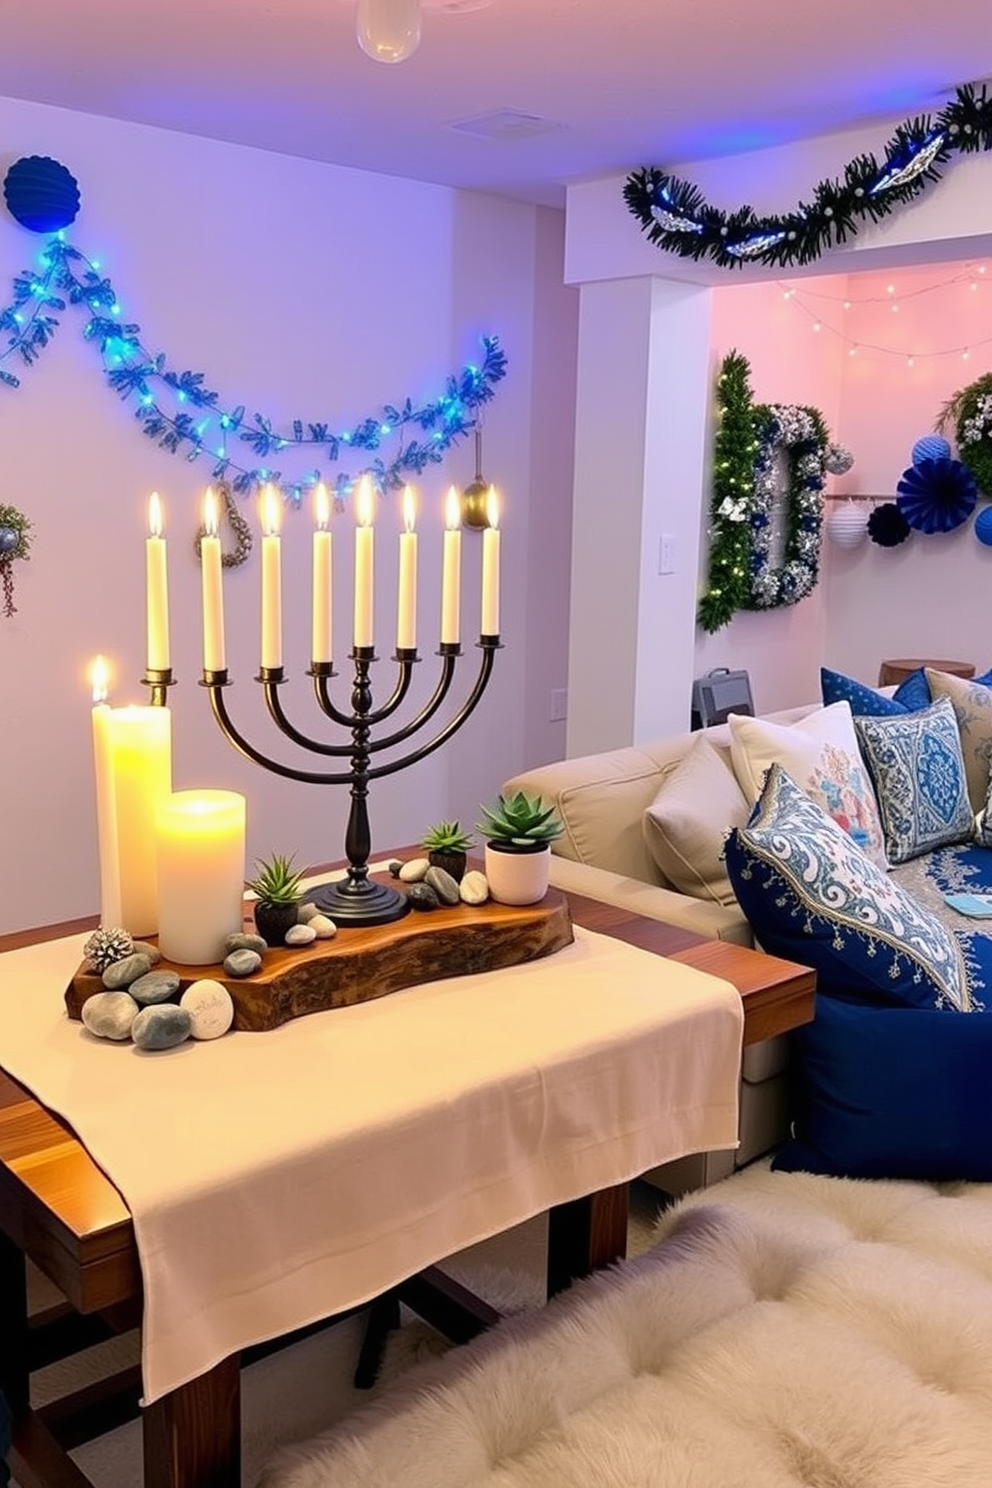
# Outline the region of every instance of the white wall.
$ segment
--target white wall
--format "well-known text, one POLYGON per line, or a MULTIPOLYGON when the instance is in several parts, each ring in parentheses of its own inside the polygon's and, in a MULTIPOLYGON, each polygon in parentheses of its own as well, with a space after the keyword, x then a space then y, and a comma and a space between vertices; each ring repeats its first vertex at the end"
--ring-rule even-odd
MULTIPOLYGON (((430 400, 443 390, 447 374, 479 356, 482 333, 499 334, 510 369, 485 417, 485 472, 504 490, 503 639, 490 691, 462 736, 425 762, 371 787, 373 850, 414 839, 428 822, 453 813, 468 820, 511 772, 557 751, 551 725, 526 709, 534 678, 565 680, 565 636, 554 622, 567 608, 568 548, 546 543, 549 529, 566 534, 571 477, 572 292, 561 288, 561 214, 10 100, 0 100, 0 171, 25 154, 51 155, 79 180, 83 205, 69 238, 105 268, 149 349, 166 351, 174 367, 202 371, 226 404, 345 426, 397 399, 430 400)), ((81 337, 82 313, 70 306, 54 343, 15 391, 0 389, 4 498, 26 512, 33 522, 33 557, 16 568, 18 614, 0 622, 0 931, 56 921, 99 908, 87 666, 98 651, 115 663, 113 702, 144 701, 143 539, 148 492, 158 488, 166 505, 171 581, 175 788, 210 785, 244 790, 249 799, 249 855, 290 850, 304 863, 342 856, 347 792, 283 781, 243 761, 220 736, 197 681, 200 671, 199 571, 192 548, 208 469, 162 451, 139 431, 132 411, 106 387, 98 351, 81 337)), ((232 712, 251 738, 281 752, 256 687, 259 569, 257 553, 225 579, 232 712)), ((448 482, 463 486, 475 472, 471 438, 421 479, 420 668, 417 694, 423 697, 435 676, 442 497, 448 482)), ((284 527, 285 653, 294 681, 282 692, 287 710, 306 727, 315 721, 304 671, 309 654, 309 513, 289 512, 284 527)), ((388 498, 377 515, 377 630, 380 655, 393 649, 397 508, 388 498)), ((479 537, 464 533, 464 653, 455 690, 461 696, 477 664, 479 537)), ((351 516, 335 516, 337 654, 350 642, 351 516)), ((0 304, 14 275, 32 264, 43 240, 0 215, 0 304)), ((375 670, 377 696, 392 684, 392 668, 383 660, 375 670)), ((253 501, 243 505, 257 532, 253 501)))

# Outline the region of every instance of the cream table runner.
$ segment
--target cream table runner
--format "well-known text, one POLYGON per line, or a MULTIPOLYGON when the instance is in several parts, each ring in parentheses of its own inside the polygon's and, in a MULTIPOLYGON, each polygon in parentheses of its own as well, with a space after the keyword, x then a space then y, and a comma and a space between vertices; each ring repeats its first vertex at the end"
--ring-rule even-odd
POLYGON ((121 1192, 132 1214, 144 1282, 143 1385, 148 1404, 238 1350, 369 1299, 429 1264, 562 1202, 622 1182, 681 1154, 736 1145, 738 1080, 744 1014, 737 990, 714 977, 577 927, 575 943, 553 956, 508 970, 433 982, 359 1005, 311 1015, 267 1033, 241 1033, 153 1054, 93 1037, 65 1015, 62 994, 82 958, 83 935, 0 955, 0 1064, 68 1122, 121 1192))

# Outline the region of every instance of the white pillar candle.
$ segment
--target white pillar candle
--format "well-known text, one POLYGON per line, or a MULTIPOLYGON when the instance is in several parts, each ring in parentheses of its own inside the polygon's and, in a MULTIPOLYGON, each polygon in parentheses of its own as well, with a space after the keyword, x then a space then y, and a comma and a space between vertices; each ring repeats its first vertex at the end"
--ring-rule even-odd
POLYGON ((120 900, 107 907, 114 923, 138 938, 154 934, 159 926, 155 834, 155 813, 159 802, 171 792, 171 711, 165 706, 126 706, 108 709, 94 720, 95 738, 100 740, 101 762, 98 768, 98 800, 109 791, 113 804, 103 821, 110 833, 120 900))
POLYGON ((167 670, 170 666, 169 621, 166 541, 163 535, 162 508, 158 492, 153 492, 149 500, 149 535, 146 540, 146 576, 147 664, 148 670, 167 670))
POLYGON ((373 646, 373 617, 374 613, 373 592, 374 556, 373 500, 372 486, 368 476, 363 476, 360 481, 356 500, 355 565, 354 628, 353 644, 356 649, 373 646))
POLYGON ((156 816, 159 916, 159 947, 165 959, 183 965, 212 966, 224 960, 226 937, 243 929, 246 810, 245 797, 239 793, 221 790, 186 790, 169 795, 159 803, 156 816))
POLYGON ((407 484, 403 494, 403 511, 404 529, 399 538, 399 585, 398 602, 397 649, 416 649, 417 561, 417 535, 415 531, 416 502, 412 488, 407 484))
POLYGON ((109 731, 111 712, 108 702, 109 669, 104 657, 98 655, 91 667, 93 707, 91 716, 95 775, 100 883, 100 923, 108 928, 121 925, 121 913, 119 869, 117 854, 117 826, 109 731))
POLYGON ((282 666, 282 637, 281 574, 280 501, 274 485, 268 482, 262 492, 262 608, 261 667, 272 669, 282 666))
POLYGON ((499 635, 499 589, 500 543, 498 500, 494 486, 490 486, 487 495, 487 526, 483 533, 482 570, 482 599, 481 634, 489 636, 499 635))
POLYGON ((204 504, 204 532, 200 544, 203 622, 203 666, 205 671, 223 671, 226 666, 222 577, 222 556, 218 533, 219 519, 216 496, 212 488, 207 488, 204 504))
POLYGON ((330 507, 326 486, 321 482, 316 486, 314 499, 316 528, 313 534, 312 557, 312 639, 311 658, 314 663, 329 663, 332 659, 332 534, 327 530, 330 507))
POLYGON ((446 644, 458 644, 460 636, 460 576, 461 554, 460 506, 458 491, 452 485, 447 492, 445 511, 445 529, 443 537, 441 643, 446 644))

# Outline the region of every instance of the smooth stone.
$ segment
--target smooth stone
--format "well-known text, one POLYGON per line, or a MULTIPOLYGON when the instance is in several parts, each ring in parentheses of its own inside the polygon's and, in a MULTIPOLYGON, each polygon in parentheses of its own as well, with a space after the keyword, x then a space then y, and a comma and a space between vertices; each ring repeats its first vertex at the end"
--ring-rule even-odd
POLYGON ((131 1036, 136 1046, 147 1051, 168 1049, 177 1045, 187 1039, 191 1034, 192 1021, 190 1013, 180 1006, 170 1003, 149 1006, 140 1010, 132 1023, 131 1036))
POLYGON ((395 878, 399 877, 403 864, 401 860, 393 859, 388 862, 387 867, 391 876, 395 878))
POLYGON ((151 963, 152 967, 156 966, 162 959, 161 951, 157 946, 145 941, 135 940, 132 947, 132 952, 146 955, 151 963))
POLYGON ((317 933, 311 923, 298 923, 288 930, 284 939, 286 945, 292 947, 298 947, 312 944, 317 938, 317 933))
POLYGON ((133 953, 105 969, 101 979, 105 988, 109 990, 121 990, 151 971, 151 962, 147 956, 142 953, 133 953))
POLYGON ((331 939, 337 934, 337 927, 334 921, 326 915, 318 913, 309 922, 309 926, 315 931, 316 939, 331 939))
POLYGON ((402 882, 415 884, 422 881, 431 865, 426 857, 410 860, 401 866, 398 876, 402 882))
POLYGON ((300 905, 297 918, 299 924, 308 924, 321 913, 317 905, 309 901, 300 905))
POLYGON ((224 959, 223 968, 230 976, 241 978, 249 976, 259 969, 262 963, 262 955, 257 951, 248 947, 231 951, 224 959))
POLYGON ((225 940, 225 949, 227 953, 240 950, 251 950, 263 955, 268 948, 268 943, 259 935, 245 931, 229 934, 225 940))
POLYGON ((416 882, 412 884, 407 892, 407 898, 412 908, 419 911, 431 911, 440 908, 440 902, 434 889, 425 883, 416 882))
POLYGON ((489 890, 487 878, 480 870, 470 870, 462 879, 459 886, 460 898, 464 903, 473 906, 485 903, 489 897, 489 890))
POLYGON ((178 973, 170 970, 153 970, 131 983, 128 990, 137 1003, 143 1006, 165 1002, 179 990, 180 978, 178 973))
POLYGON ((127 991, 106 991, 87 998, 82 1007, 81 1018, 84 1025, 91 1033, 98 1037, 121 1041, 129 1039, 133 1022, 139 1010, 138 1005, 127 991))
POLYGON ((433 889, 442 903, 449 906, 458 904, 460 899, 459 883, 453 876, 444 869, 437 866, 431 866, 424 877, 424 883, 433 889))
POLYGON ((198 1040, 208 1040, 220 1037, 230 1029, 234 1018, 234 1003, 226 987, 215 980, 207 978, 192 982, 181 996, 179 1006, 189 1013, 191 1021, 191 1036, 198 1040))

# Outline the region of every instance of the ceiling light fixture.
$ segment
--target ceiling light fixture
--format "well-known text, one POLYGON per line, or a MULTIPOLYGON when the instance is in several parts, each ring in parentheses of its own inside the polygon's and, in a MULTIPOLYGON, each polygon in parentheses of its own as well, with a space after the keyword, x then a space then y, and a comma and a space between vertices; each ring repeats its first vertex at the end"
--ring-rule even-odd
POLYGON ((357 17, 357 36, 360 47, 374 60, 385 63, 398 63, 412 55, 419 45, 421 32, 421 0, 358 0, 357 17))

